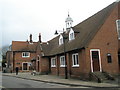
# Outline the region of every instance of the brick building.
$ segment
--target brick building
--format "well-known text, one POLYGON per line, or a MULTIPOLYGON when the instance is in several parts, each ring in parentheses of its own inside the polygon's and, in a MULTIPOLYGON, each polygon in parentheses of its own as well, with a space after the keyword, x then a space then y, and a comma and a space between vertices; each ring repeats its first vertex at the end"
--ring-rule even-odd
MULTIPOLYGON (((50 62, 49 66, 48 71, 55 75, 65 75, 65 71, 67 71, 67 74, 70 77, 88 77, 90 72, 107 72, 112 74, 116 74, 120 73, 120 48, 119 39, 120 33, 119 35, 120 30, 119 25, 120 25, 119 21, 120 15, 120 2, 115 2, 95 14, 77 25, 73 27, 72 28, 72 24, 73 20, 70 18, 69 14, 68 16, 65 22, 66 22, 66 31, 49 41, 45 44, 44 45, 42 44, 40 45, 43 52, 42 59, 44 58, 48 58, 48 60, 44 59, 45 60, 40 60, 42 61, 46 60, 46 63, 50 62), (67 63, 67 70, 65 68, 65 63, 67 63), (64 54, 64 49, 65 49, 65 53, 64 54), (68 37, 67 38, 67 39, 64 38, 68 37), (64 61, 66 60, 67 62, 64 61), (64 41, 65 39, 65 43, 64 41), (65 48, 64 47, 65 44, 65 48)), ((41 69, 41 68, 42 67, 38 68, 41 69)))
POLYGON ((8 51, 6 55, 7 57, 7 61, 8 65, 7 67, 11 69, 13 71, 15 71, 15 68, 18 67, 19 67, 19 70, 22 71, 28 71, 32 70, 36 68, 35 64, 36 62, 35 63, 36 58, 35 55, 36 57, 36 52, 37 42, 33 42, 32 39, 32 35, 30 35, 30 41, 12 41, 11 51, 8 51))
POLYGON ((48 73, 48 72, 55 75, 59 75, 63 76, 66 75, 69 77, 78 77, 83 78, 83 77, 87 78, 89 77, 89 73, 94 72, 107 72, 111 74, 119 74, 120 72, 120 26, 120 2, 118 1, 113 3, 95 14, 82 22, 73 27, 72 26, 73 21, 69 14, 68 15, 67 19, 65 20, 66 24, 66 30, 62 33, 56 37, 49 41, 45 43, 41 42, 41 35, 39 35, 39 41, 30 43, 30 42, 18 42, 13 41, 12 44, 12 54, 14 59, 13 60, 13 67, 19 66, 23 70, 27 68, 23 66, 27 66, 31 59, 32 60, 37 64, 35 64, 36 68, 35 68, 37 72, 44 73, 48 73), (28 56, 29 56, 30 53, 30 57, 24 58, 24 54, 28 56), (22 53, 25 52, 29 52, 29 54, 27 53, 22 53))

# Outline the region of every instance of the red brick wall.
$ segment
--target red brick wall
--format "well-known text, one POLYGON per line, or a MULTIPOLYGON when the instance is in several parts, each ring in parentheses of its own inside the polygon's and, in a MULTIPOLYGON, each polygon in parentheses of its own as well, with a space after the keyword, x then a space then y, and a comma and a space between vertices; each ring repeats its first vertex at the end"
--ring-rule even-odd
POLYGON ((41 68, 40 66, 40 71, 44 73, 45 72, 49 72, 49 59, 45 57, 44 57, 40 59, 40 64, 41 68))
MULTIPOLYGON (((80 50, 76 52, 68 53, 66 54, 67 62, 67 67, 68 77, 71 77, 69 76, 74 77, 83 77, 87 74, 89 74, 85 71, 87 70, 85 66, 86 66, 85 55, 85 50, 83 49, 84 50, 80 50), (76 54, 74 53, 78 53, 79 57, 79 67, 72 67, 72 54, 76 54)), ((58 75, 59 73, 60 76, 64 76, 65 74, 65 68, 64 67, 60 67, 60 56, 55 57, 57 58, 56 67, 51 67, 51 74, 58 75)), ((61 56, 63 56, 62 54, 61 56)))
POLYGON ((118 7, 116 7, 112 12, 110 16, 107 19, 104 24, 97 33, 93 40, 91 42, 86 50, 86 60, 88 63, 87 68, 90 72, 91 70, 90 64, 91 66, 90 60, 91 62, 90 55, 90 49, 100 49, 101 62, 102 66, 102 70, 110 73, 114 74, 118 73, 118 40, 116 26, 116 21, 118 18, 118 7), (111 53, 112 57, 112 63, 108 63, 107 60, 107 53, 111 53))
MULTIPOLYGON (((15 52, 14 59, 15 63, 13 64, 15 65, 14 68, 15 70, 15 67, 19 67, 19 69, 23 69, 22 68, 22 63, 25 62, 31 62, 31 58, 32 59, 35 57, 36 53, 30 53, 30 57, 24 57, 26 58, 22 57, 22 52, 15 52), (16 64, 19 63, 21 64, 16 64)), ((20 70, 20 71, 21 71, 22 70, 20 70)))

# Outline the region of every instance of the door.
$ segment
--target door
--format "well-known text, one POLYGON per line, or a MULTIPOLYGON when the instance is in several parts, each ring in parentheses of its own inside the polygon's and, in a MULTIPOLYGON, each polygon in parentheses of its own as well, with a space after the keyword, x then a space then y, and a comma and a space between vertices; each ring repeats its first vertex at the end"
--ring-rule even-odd
POLYGON ((28 63, 23 63, 23 70, 28 70, 28 63))
POLYGON ((120 72, 120 52, 118 52, 118 60, 119 70, 120 72))
POLYGON ((38 62, 38 69, 37 69, 39 73, 39 60, 38 62))
POLYGON ((100 60, 99 55, 99 51, 91 51, 91 57, 92 61, 91 59, 92 63, 91 61, 92 65, 92 72, 100 71, 100 62, 99 58, 100 60))

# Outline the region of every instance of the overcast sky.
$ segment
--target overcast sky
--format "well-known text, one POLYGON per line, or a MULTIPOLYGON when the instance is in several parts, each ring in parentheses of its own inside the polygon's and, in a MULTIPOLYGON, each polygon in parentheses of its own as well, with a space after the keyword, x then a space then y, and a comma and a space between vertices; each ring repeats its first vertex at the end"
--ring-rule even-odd
POLYGON ((0 0, 0 31, 3 33, 0 33, 0 36, 2 36, 0 39, 0 48, 2 42, 2 45, 10 45, 12 41, 25 41, 28 39, 29 41, 29 34, 31 34, 33 35, 33 39, 34 41, 38 41, 38 34, 41 33, 42 37, 42 41, 47 41, 51 39, 56 36, 54 34, 55 30, 63 30, 61 29, 65 28, 65 19, 67 18, 68 12, 69 11, 70 16, 73 20, 73 26, 74 26, 79 23, 91 16, 115 1, 117 0, 0 0))

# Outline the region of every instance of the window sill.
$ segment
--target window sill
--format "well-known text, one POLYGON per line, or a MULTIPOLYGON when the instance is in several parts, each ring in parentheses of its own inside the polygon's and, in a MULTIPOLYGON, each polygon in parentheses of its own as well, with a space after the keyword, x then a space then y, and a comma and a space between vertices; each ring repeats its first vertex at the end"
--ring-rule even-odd
POLYGON ((51 66, 53 68, 57 66, 51 66))
POLYGON ((21 57, 24 58, 29 58, 30 56, 26 57, 21 57))
POLYGON ((79 65, 74 65, 71 67, 79 67, 79 65))
POLYGON ((60 67, 65 67, 65 65, 61 65, 60 67))

